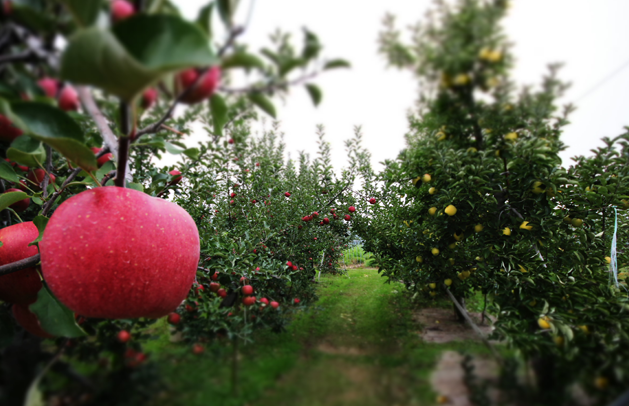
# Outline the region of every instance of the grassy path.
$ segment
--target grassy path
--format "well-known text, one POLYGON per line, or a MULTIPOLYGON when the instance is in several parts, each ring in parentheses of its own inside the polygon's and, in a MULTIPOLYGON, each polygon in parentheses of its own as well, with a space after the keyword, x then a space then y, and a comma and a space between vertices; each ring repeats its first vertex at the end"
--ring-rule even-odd
POLYGON ((321 278, 320 300, 315 307, 299 315, 286 332, 279 334, 265 333, 258 336, 254 344, 242 348, 240 355, 240 391, 237 397, 231 396, 229 384, 229 347, 217 347, 200 357, 190 354, 188 348, 161 342, 157 358, 170 389, 159 401, 158 405, 215 406, 231 405, 266 406, 314 406, 429 405, 434 404, 435 394, 430 387, 429 376, 440 354, 445 350, 467 350, 477 353, 483 351, 476 342, 467 342, 444 344, 426 344, 418 335, 419 326, 412 321, 412 308, 406 295, 402 294, 403 285, 386 285, 375 270, 351 270, 347 276, 321 278))

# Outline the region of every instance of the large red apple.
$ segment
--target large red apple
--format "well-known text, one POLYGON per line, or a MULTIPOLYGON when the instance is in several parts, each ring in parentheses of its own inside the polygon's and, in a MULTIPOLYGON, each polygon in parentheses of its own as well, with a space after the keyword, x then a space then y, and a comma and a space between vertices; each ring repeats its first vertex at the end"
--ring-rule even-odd
POLYGON ((21 135, 24 134, 19 128, 15 127, 11 121, 4 115, 0 114, 0 141, 11 142, 21 135))
MULTIPOLYGON (((202 101, 210 97, 214 92, 218 86, 221 75, 221 70, 217 65, 208 69, 199 80, 194 88, 189 91, 187 95, 180 100, 184 103, 193 104, 202 101)), ((178 92, 181 92, 193 85, 199 76, 198 70, 191 68, 179 73, 176 78, 176 84, 178 92)))
POLYGON ((175 204, 131 189, 115 187, 99 187, 78 194, 63 202, 52 216, 46 228, 40 247, 43 275, 54 295, 70 309, 86 317, 115 319, 144 317, 153 318, 162 317, 175 310, 186 297, 194 281, 200 254, 200 245, 198 231, 194 222, 188 213, 175 204))
MULTIPOLYGON (((38 251, 36 246, 28 246, 28 244, 35 240, 39 235, 38 229, 33 222, 24 222, 0 229, 0 240, 3 244, 0 248, 0 265, 5 265, 36 255, 38 251)), ((42 286, 40 278, 35 268, 36 267, 32 267, 5 275, 0 276, 0 300, 21 305, 27 305, 36 301, 38 292, 42 286)))
POLYGON ((41 325, 36 315, 33 313, 25 306, 14 304, 12 307, 12 311, 15 319, 25 330, 34 335, 43 338, 54 338, 54 336, 44 330, 41 325))
MULTIPOLYGON (((30 200, 29 198, 25 198, 25 199, 19 201, 9 206, 9 207, 13 209, 14 211, 19 213, 24 211, 28 208, 30 204, 30 200)), ((5 193, 14 192, 22 192, 22 190, 14 188, 9 188, 11 189, 7 189, 5 193)))

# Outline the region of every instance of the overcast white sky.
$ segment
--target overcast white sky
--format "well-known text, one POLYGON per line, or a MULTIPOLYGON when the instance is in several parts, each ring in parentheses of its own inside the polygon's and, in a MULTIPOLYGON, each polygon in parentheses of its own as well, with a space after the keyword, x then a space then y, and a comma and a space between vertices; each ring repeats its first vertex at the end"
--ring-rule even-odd
MULTIPOLYGON (((301 28, 305 26, 317 33, 325 48, 323 55, 330 58, 342 57, 353 64, 352 69, 330 71, 316 80, 323 90, 323 103, 315 109, 303 88, 294 88, 285 105, 277 105, 288 152, 302 150, 314 154, 316 150, 315 125, 325 124, 328 140, 332 143, 334 167, 338 168, 345 165, 344 140, 352 136, 354 126, 361 125, 366 146, 372 154, 374 164, 396 156, 404 146, 404 135, 407 130, 406 111, 411 108, 416 97, 416 85, 410 74, 386 67, 384 61, 377 53, 377 37, 381 27, 381 18, 388 12, 395 14, 402 27, 422 19, 432 0, 394 0, 382 1, 334 0, 301 1, 289 0, 256 0, 249 26, 242 38, 255 51, 268 44, 268 34, 278 27, 295 34, 296 43, 301 45, 301 28)), ((512 0, 510 15, 505 21, 505 29, 512 42, 517 62, 515 78, 521 84, 537 84, 550 62, 566 62, 562 77, 573 84, 563 101, 574 101, 578 108, 562 138, 570 148, 561 154, 565 164, 569 164, 571 156, 586 154, 601 143, 599 139, 604 136, 617 136, 628 124, 629 65, 591 93, 592 88, 629 61, 629 49, 626 45, 629 29, 626 18, 629 14, 629 0, 512 0)), ((193 19, 206 0, 176 0, 186 17, 193 19)), ((251 0, 241 0, 237 21, 245 21, 251 0)))

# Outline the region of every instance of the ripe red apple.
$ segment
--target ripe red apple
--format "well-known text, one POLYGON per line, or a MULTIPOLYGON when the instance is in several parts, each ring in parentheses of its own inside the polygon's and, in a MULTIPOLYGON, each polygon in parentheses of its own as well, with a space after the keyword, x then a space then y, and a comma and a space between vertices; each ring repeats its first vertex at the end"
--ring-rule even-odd
MULTIPOLYGON (((106 162, 110 161, 113 157, 113 153, 106 153, 96 160, 99 168, 103 166, 106 162)), ((92 147, 91 149, 94 153, 96 155, 102 151, 102 148, 92 147)))
MULTIPOLYGON (((24 222, 0 229, 0 240, 3 244, 0 247, 0 265, 4 265, 36 255, 38 251, 36 246, 27 246, 40 235, 33 222, 24 222)), ((37 293, 41 289, 42 285, 40 277, 35 267, 32 267, 5 275, 0 276, 0 300, 21 305, 28 305, 37 301, 37 293)))
POLYGON ((57 298, 74 312, 93 318, 135 318, 139 317, 158 318, 170 313, 185 299, 195 278, 200 254, 198 230, 191 216, 176 204, 130 189, 115 187, 98 187, 78 194, 63 202, 54 213, 48 223, 40 247, 43 276, 57 298))
POLYGON ((348 210, 350 213, 354 213, 355 211, 356 210, 354 206, 350 206, 348 209, 348 210))
POLYGON ((295 265, 294 265, 290 268, 293 268, 291 269, 295 271, 298 270, 298 267, 295 265))
POLYGON ((218 279, 218 274, 216 271, 213 275, 212 273, 211 279, 215 281, 218 279))
POLYGON ((235 203, 235 201, 234 200, 230 200, 230 205, 234 205, 235 203))
POLYGON ((272 308, 277 309, 279 307, 279 303, 275 301, 271 301, 270 303, 271 307, 274 307, 272 308))
POLYGON ((234 144, 235 142, 236 141, 232 138, 231 137, 228 141, 229 144, 234 144))
POLYGON ((289 197, 292 195, 288 192, 285 192, 284 196, 285 194, 285 197, 289 197))
POLYGON ((323 223, 325 224, 329 224, 330 221, 329 218, 328 219, 327 217, 323 219, 323 223))
POLYGON ((192 346, 192 351, 195 355, 199 355, 203 353, 204 351, 204 346, 200 344, 197 343, 192 346))
POLYGON ((182 179, 182 176, 180 171, 176 170, 173 170, 168 173, 172 176, 172 181, 171 179, 170 184, 174 185, 179 183, 182 179))
POLYGON ((22 130, 14 126, 12 122, 4 115, 0 114, 0 140, 10 143, 18 137, 23 134, 22 130))
POLYGON ((254 289, 253 288, 251 285, 246 285, 242 287, 242 293, 245 295, 249 295, 253 294, 254 289))
POLYGON ((198 285, 200 286, 196 287, 195 291, 199 297, 204 290, 204 286, 202 285, 198 285))
POLYGON ((169 314, 167 320, 169 324, 171 324, 175 325, 179 324, 181 320, 181 316, 177 313, 173 312, 169 314))
POLYGON ((116 337, 119 342, 124 343, 128 342, 131 338, 131 334, 127 331, 125 330, 121 330, 117 335, 116 337))
POLYGON ((269 304, 269 300, 266 298, 262 298, 261 297, 260 302, 268 306, 269 304))
POLYGON ((294 304, 299 304, 300 303, 300 299, 296 298, 294 300, 294 304))
POLYGON ((25 330, 34 335, 43 338, 54 338, 54 336, 44 330, 41 325, 36 315, 29 310, 27 306, 18 305, 17 303, 12 306, 12 312, 16 321, 17 321, 19 325, 23 327, 25 330))
POLYGON ((230 197, 235 198, 237 196, 236 193, 232 192, 230 195, 230 197))
POLYGON ((59 84, 57 80, 49 77, 44 77, 37 82, 39 86, 46 95, 47 97, 54 98, 56 97, 59 88, 59 84))
POLYGON ((224 298, 227 296, 227 293, 225 289, 221 288, 222 289, 218 289, 217 293, 219 297, 224 298))
POLYGON ((66 85, 59 94, 58 101, 58 107, 65 111, 77 111, 79 108, 79 101, 78 94, 72 86, 66 85))
POLYGON ((221 285, 215 282, 211 282, 210 285, 210 291, 213 292, 217 292, 219 290, 220 286, 221 285))
MULTIPOLYGON (((13 209, 14 211, 19 213, 24 211, 29 207, 30 203, 30 198, 26 198, 24 199, 19 201, 9 206, 9 207, 13 209)), ((8 188, 5 193, 14 192, 22 192, 22 190, 14 188, 8 188)))
POLYGON ((153 105, 156 101, 158 97, 158 93, 157 89, 153 88, 149 88, 143 92, 141 104, 142 108, 147 109, 148 109, 153 106, 153 105))
POLYGON ((373 205, 374 204, 376 203, 376 199, 374 198, 370 198, 369 201, 369 203, 373 205))
MULTIPOLYGON (((206 99, 212 95, 218 86, 221 75, 221 70, 217 65, 208 69, 198 81, 195 87, 188 92, 185 96, 181 98, 182 103, 191 104, 197 103, 206 99)), ((198 70, 193 68, 184 71, 177 75, 176 80, 176 87, 178 92, 182 92, 186 89, 193 85, 199 76, 198 70)))
POLYGON ((245 306, 250 306, 256 303, 256 297, 254 296, 248 296, 242 299, 244 300, 242 301, 245 306))
POLYGON ((130 3, 124 0, 114 0, 111 5, 111 16, 113 21, 116 22, 120 21, 129 17, 135 13, 134 6, 130 3))
MULTIPOLYGON (((38 168, 37 169, 31 170, 27 176, 27 179, 31 181, 33 183, 37 185, 37 187, 41 188, 41 185, 44 180, 46 173, 46 171, 42 169, 38 168)), ((55 183, 56 177, 51 173, 50 175, 49 184, 51 184, 55 183)))
POLYGON ((349 215, 345 215, 344 218, 345 221, 349 221, 351 220, 351 216, 349 215))

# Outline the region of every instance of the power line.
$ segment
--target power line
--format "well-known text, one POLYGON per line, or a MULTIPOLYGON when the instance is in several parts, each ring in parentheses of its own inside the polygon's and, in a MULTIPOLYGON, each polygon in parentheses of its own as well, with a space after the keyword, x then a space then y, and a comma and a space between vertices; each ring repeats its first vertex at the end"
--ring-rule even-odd
POLYGON ((595 91, 623 70, 629 66, 629 58, 621 66, 611 73, 609 74, 588 90, 575 100, 576 103, 581 100, 595 91))

